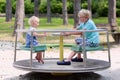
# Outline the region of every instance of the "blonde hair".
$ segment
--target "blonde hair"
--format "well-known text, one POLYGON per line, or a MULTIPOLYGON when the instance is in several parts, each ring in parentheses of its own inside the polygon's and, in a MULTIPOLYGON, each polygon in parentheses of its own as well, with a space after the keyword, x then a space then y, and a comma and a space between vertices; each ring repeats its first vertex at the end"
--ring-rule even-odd
POLYGON ((30 17, 28 21, 29 25, 31 25, 33 21, 35 21, 39 22, 39 18, 35 16, 31 16, 33 17, 30 17))
POLYGON ((79 18, 80 16, 90 18, 90 14, 91 15, 90 11, 85 9, 81 9, 78 13, 79 18))

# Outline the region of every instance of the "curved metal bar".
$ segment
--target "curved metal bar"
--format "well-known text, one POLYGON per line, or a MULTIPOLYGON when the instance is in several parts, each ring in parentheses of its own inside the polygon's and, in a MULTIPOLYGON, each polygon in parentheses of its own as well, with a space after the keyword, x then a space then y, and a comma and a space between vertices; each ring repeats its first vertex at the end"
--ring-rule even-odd
POLYGON ((87 57, 85 47, 85 32, 83 32, 83 46, 82 47, 83 49, 82 54, 83 52, 83 57, 84 67, 86 67, 87 59, 87 57))
POLYGON ((43 29, 36 30, 32 30, 22 29, 20 30, 16 30, 16 32, 100 32, 107 31, 107 29, 103 29, 91 30, 60 30, 62 29, 56 30, 58 29, 50 30, 41 30, 43 29))
MULTIPOLYGON (((30 49, 31 47, 30 54, 30 66, 32 69, 32 59, 33 53, 32 55, 33 51, 33 37, 31 39, 30 49)), ((33 31, 32 33, 31 31, 31 36, 33 36, 33 31)))
POLYGON ((18 33, 16 33, 15 39, 15 43, 14 54, 14 63, 16 60, 16 56, 17 52, 16 48, 17 50, 17 39, 18 33))
POLYGON ((110 47, 109 38, 109 34, 107 30, 106 35, 107 41, 108 53, 108 59, 111 67, 111 62, 110 51, 110 47))

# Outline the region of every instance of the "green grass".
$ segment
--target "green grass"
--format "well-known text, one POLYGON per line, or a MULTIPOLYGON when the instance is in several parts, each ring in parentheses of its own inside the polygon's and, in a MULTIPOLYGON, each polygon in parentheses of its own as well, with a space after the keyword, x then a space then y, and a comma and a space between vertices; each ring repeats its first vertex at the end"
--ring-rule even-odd
MULTIPOLYGON (((52 23, 47 23, 47 19, 45 18, 40 18, 40 26, 37 28, 42 29, 68 29, 73 28, 74 21, 73 18, 70 18, 68 22, 70 23, 66 26, 63 26, 62 23, 62 18, 52 18, 52 23)), ((5 17, 0 17, 0 40, 11 40, 11 41, 15 40, 15 38, 11 36, 14 28, 13 25, 14 27, 14 19, 15 21, 14 17, 11 22, 5 22, 5 17)), ((93 18, 93 20, 95 23, 96 24, 107 24, 107 17, 101 17, 99 18, 93 18)), ((29 27, 28 22, 28 18, 25 18, 24 23, 25 28, 27 29, 29 27)), ((120 27, 120 19, 118 18, 117 17, 117 21, 120 27)), ((52 42, 48 42, 51 41, 53 38, 46 37, 50 39, 47 40, 50 40, 47 42, 51 43, 52 42)), ((68 39, 67 37, 66 41, 68 39)), ((71 39, 70 37, 69 41, 71 39)), ((59 38, 55 39, 56 40, 59 38)))
MULTIPOLYGON (((45 28, 43 29, 52 28, 50 29, 55 28, 63 28, 68 27, 72 28, 74 23, 74 22, 73 18, 69 18, 68 23, 69 23, 68 26, 63 26, 62 23, 63 22, 62 18, 52 18, 52 22, 51 23, 47 23, 47 18, 40 18, 40 26, 37 28, 45 28)), ((15 20, 13 17, 12 22, 5 22, 5 17, 0 17, 0 30, 11 30, 12 27, 13 29, 14 24, 14 20, 15 20)), ((107 24, 108 22, 108 18, 106 17, 100 17, 98 18, 93 18, 93 20, 95 23, 96 24, 107 24)), ((25 28, 28 28, 29 27, 28 22, 28 18, 25 18, 24 23, 25 28)), ((120 18, 117 18, 117 21, 119 27, 120 25, 120 18)))
MULTIPOLYGON (((66 26, 63 26, 62 23, 62 19, 60 18, 53 18, 51 19, 51 23, 47 23, 47 19, 45 18, 40 18, 40 23, 39 28, 44 29, 52 29, 59 28, 63 28, 68 27, 66 26)), ((73 19, 69 19, 68 22, 71 24, 67 25, 70 27, 74 26, 73 25, 73 19)), ((28 28, 29 27, 28 22, 28 18, 26 18, 25 21, 25 27, 28 28)))
POLYGON ((106 17, 100 17, 98 18, 93 18, 93 20, 95 23, 96 24, 107 24, 108 22, 108 18, 106 17))
MULTIPOLYGON (((47 23, 47 18, 40 18, 40 24, 38 28, 43 29, 58 29, 63 28, 64 29, 68 28, 72 28, 74 23, 74 22, 73 18, 69 18, 68 23, 70 23, 66 26, 63 25, 63 21, 62 18, 52 18, 52 22, 51 23, 47 23)), ((14 17, 11 22, 5 22, 5 17, 0 17, 0 32, 1 30, 7 32, 12 32, 14 27, 13 28, 14 24, 14 19, 15 21, 14 17)), ((93 20, 95 23, 96 24, 107 24, 108 22, 108 18, 106 17, 100 17, 98 18, 93 18, 93 20)), ((24 23, 25 28, 28 28, 29 27, 28 22, 28 18, 25 18, 24 23)), ((118 26, 120 26, 120 20, 118 17, 117 20, 118 26)))
POLYGON ((120 17, 118 18, 117 19, 117 23, 120 29, 120 17))

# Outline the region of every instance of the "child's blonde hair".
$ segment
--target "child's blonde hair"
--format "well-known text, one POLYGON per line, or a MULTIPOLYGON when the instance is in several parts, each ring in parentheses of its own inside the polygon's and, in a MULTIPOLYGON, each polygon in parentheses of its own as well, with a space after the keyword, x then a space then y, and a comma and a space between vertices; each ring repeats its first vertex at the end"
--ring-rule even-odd
POLYGON ((81 9, 78 13, 78 16, 81 17, 81 16, 84 17, 90 18, 90 11, 85 9, 81 9))
POLYGON ((35 16, 31 16, 33 17, 30 17, 28 21, 29 25, 31 25, 33 21, 35 21, 39 22, 39 18, 35 16))

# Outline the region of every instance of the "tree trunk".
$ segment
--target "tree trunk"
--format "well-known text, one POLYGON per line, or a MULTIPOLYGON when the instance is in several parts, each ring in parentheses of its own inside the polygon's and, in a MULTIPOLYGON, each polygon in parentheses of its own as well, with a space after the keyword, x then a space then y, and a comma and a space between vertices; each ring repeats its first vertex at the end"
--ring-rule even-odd
POLYGON ((39 10, 40 0, 34 0, 34 15, 37 17, 39 17, 39 10))
POLYGON ((51 11, 50 0, 47 0, 47 22, 50 23, 51 23, 51 11))
MULTIPOLYGON (((17 0, 16 5, 16 10, 15 17, 14 30, 13 35, 14 37, 16 32, 14 31, 17 29, 23 29, 23 25, 24 17, 24 0, 17 0)), ((19 32, 18 35, 18 40, 22 40, 21 39, 23 40, 23 36, 22 32, 19 32)))
POLYGON ((12 19, 12 4, 11 0, 6 0, 6 22, 10 22, 12 19))
POLYGON ((79 25, 79 21, 78 12, 80 11, 81 7, 80 8, 81 2, 81 0, 74 0, 74 27, 77 27, 78 23, 79 25))
POLYGON ((116 0, 109 0, 108 4, 109 3, 108 18, 108 22, 111 28, 111 30, 112 32, 116 30, 117 30, 116 15, 116 0))
POLYGON ((90 15, 91 17, 89 18, 92 18, 92 13, 91 4, 91 0, 87 0, 88 6, 88 10, 89 10, 91 14, 90 15))
POLYGON ((108 22, 110 26, 111 30, 111 32, 114 32, 112 35, 116 43, 120 43, 120 33, 119 32, 115 32, 116 31, 118 30, 116 19, 116 0, 109 0, 109 5, 108 18, 108 22))
POLYGON ((67 10, 67 3, 66 5, 67 0, 62 0, 63 6, 62 10, 63 18, 63 25, 68 25, 68 21, 67 10))

